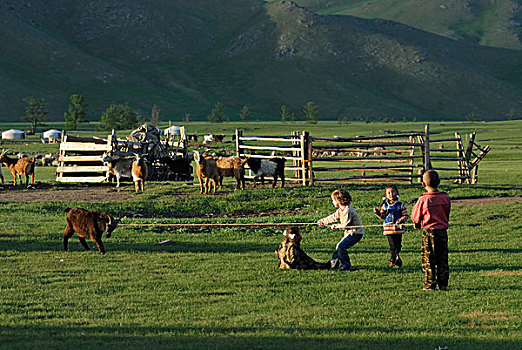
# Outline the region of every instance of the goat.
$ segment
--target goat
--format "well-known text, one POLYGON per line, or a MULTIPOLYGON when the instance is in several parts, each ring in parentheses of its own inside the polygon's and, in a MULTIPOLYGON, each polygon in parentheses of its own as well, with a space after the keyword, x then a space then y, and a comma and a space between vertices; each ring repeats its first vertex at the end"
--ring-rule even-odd
POLYGON ((127 177, 132 178, 131 170, 134 157, 120 157, 110 156, 106 151, 102 157, 102 161, 109 169, 109 175, 113 175, 116 177, 117 183, 116 187, 120 187, 120 177, 127 177))
POLYGON ((196 134, 189 134, 188 136, 187 134, 187 138, 190 143, 190 141, 197 142, 198 140, 198 135, 196 134))
POLYGON ((215 134, 213 135, 215 142, 223 142, 224 139, 226 135, 222 134, 215 134))
POLYGON ((47 154, 45 156, 41 158, 41 162, 42 166, 51 166, 52 164, 55 159, 51 153, 47 154))
POLYGON ((189 160, 185 158, 180 158, 174 159, 170 157, 166 156, 159 159, 160 163, 167 165, 170 170, 172 175, 177 179, 191 179, 193 170, 189 160))
POLYGON ((273 178, 272 188, 274 188, 276 184, 278 176, 281 178, 281 187, 284 188, 285 176, 284 172, 285 164, 285 158, 276 158, 266 159, 252 158, 247 158, 247 163, 249 167, 253 172, 255 174, 254 179, 253 187, 256 188, 256 179, 261 178, 262 187, 264 187, 264 176, 272 176, 273 178))
POLYGON ((147 165, 143 156, 135 153, 135 160, 132 164, 132 177, 135 184, 135 189, 137 194, 141 188, 141 192, 144 192, 144 183, 148 173, 148 169, 147 165))
POLYGON ((219 179, 219 189, 223 189, 222 188, 223 177, 234 177, 236 180, 236 189, 245 189, 245 177, 244 166, 247 160, 246 159, 242 159, 236 156, 231 157, 219 157, 216 161, 219 179))
POLYGON ((213 157, 205 157, 204 155, 200 155, 196 150, 194 153, 194 159, 196 162, 196 170, 200 185, 200 193, 208 194, 211 189, 213 183, 213 193, 215 193, 219 175, 218 176, 218 171, 216 161, 213 157))
MULTIPOLYGON (((31 175, 31 185, 35 184, 34 183, 34 175, 35 159, 34 157, 31 159, 27 157, 16 159, 10 158, 6 155, 7 151, 3 151, 0 155, 0 164, 4 164, 9 170, 12 174, 14 178, 14 185, 17 186, 17 178, 22 185, 22 175, 26 175, 26 186, 28 185, 29 177, 31 175)), ((2 184, 3 182, 3 175, 2 177, 2 184)))
POLYGON ((206 143, 209 143, 214 142, 214 135, 210 134, 206 134, 205 136, 204 134, 204 141, 202 142, 206 143))
POLYGON ((375 147, 374 150, 375 151, 374 154, 376 156, 384 155, 387 153, 383 152, 379 152, 381 151, 385 151, 387 149, 384 147, 377 146, 379 147, 375 147))
POLYGON ((68 251, 68 241, 73 235, 75 231, 78 234, 80 242, 86 251, 90 249, 86 242, 86 237, 90 237, 92 241, 94 241, 100 253, 101 254, 105 254, 105 249, 101 240, 102 235, 105 234, 109 239, 113 231, 117 228, 118 224, 121 219, 116 220, 112 215, 97 210, 91 211, 77 207, 72 208, 67 208, 63 211, 68 213, 66 219, 66 227, 64 231, 64 238, 63 242, 64 250, 68 251))

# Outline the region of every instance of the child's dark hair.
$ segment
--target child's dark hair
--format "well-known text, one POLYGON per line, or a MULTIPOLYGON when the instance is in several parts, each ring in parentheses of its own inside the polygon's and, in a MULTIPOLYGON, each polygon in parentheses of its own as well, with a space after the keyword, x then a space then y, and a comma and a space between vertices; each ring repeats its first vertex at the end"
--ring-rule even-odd
POLYGON ((392 184, 387 186, 386 185, 385 190, 389 188, 390 188, 394 189, 398 197, 399 193, 399 191, 396 185, 394 184, 392 184))
POLYGON ((349 192, 343 189, 337 189, 331 194, 332 198, 336 200, 339 204, 344 205, 348 205, 352 202, 352 198, 349 192))
POLYGON ((288 241, 290 239, 296 242, 300 242, 302 236, 300 227, 294 226, 295 227, 290 227, 285 230, 284 233, 285 236, 288 241), (295 236, 292 239, 288 236, 293 235, 295 236))
POLYGON ((426 186, 433 188, 437 188, 439 186, 440 182, 439 174, 434 170, 427 170, 423 175, 423 180, 426 186))

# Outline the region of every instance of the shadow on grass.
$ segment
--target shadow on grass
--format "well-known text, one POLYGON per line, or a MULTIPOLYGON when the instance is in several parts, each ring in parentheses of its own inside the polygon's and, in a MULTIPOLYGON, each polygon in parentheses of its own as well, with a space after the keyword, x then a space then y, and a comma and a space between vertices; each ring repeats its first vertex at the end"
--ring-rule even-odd
MULTIPOLYGON (((161 246, 156 242, 150 244, 142 243, 135 243, 113 242, 109 240, 103 241, 107 253, 114 252, 129 252, 133 251, 148 252, 163 252, 182 253, 186 252, 197 253, 234 253, 257 252, 269 252, 273 255, 273 251, 277 249, 277 245, 257 243, 254 244, 246 242, 224 243, 214 242, 210 243, 206 242, 180 242, 173 240, 173 242, 161 246)), ((3 239, 0 243, 0 251, 36 252, 51 251, 63 251, 63 243, 61 239, 55 242, 47 241, 29 241, 9 240, 3 239)), ((85 251, 77 239, 69 239, 69 251, 85 251)), ((88 241, 88 245, 94 250, 98 250, 96 249, 93 242, 88 241)))
POLYGON ((159 327, 115 327, 29 326, 4 326, 0 331, 0 348, 5 349, 36 348, 41 349, 55 348, 66 349, 76 348, 81 349, 142 349, 146 347, 156 349, 230 349, 234 348, 265 349, 312 349, 316 348, 333 349, 450 349, 516 349, 522 346, 520 341, 494 339, 485 340, 480 330, 476 330, 475 340, 473 331, 465 336, 433 336, 420 329, 403 328, 399 330, 391 328, 379 327, 351 328, 280 328, 258 327, 191 327, 187 326, 159 327))

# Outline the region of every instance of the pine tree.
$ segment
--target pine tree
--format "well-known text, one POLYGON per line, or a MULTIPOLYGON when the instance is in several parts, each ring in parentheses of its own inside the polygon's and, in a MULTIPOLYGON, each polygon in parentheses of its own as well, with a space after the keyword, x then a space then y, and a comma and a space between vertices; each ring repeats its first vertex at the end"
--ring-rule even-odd
POLYGON ((223 110, 223 105, 221 102, 217 102, 214 108, 212 109, 211 114, 208 115, 207 119, 211 122, 216 123, 220 123, 225 121, 226 117, 223 110))
POLYGON ((314 102, 310 101, 304 105, 302 110, 303 114, 303 119, 308 123, 313 124, 317 124, 318 120, 318 108, 314 102))
POLYGON ((160 109, 155 105, 152 107, 151 114, 150 124, 156 127, 158 127, 158 126, 160 122, 160 109))
POLYGON ((44 126, 43 122, 48 112, 45 108, 45 101, 43 98, 37 99, 34 97, 29 97, 22 100, 29 104, 28 105, 25 110, 25 115, 21 117, 21 119, 30 123, 31 127, 31 132, 34 134, 37 130, 38 125, 44 126))
POLYGON ((240 119, 244 122, 246 122, 250 119, 251 115, 249 109, 247 105, 244 105, 241 110, 239 115, 240 119))
POLYGON ((280 110, 281 123, 282 122, 286 122, 290 120, 290 113, 287 108, 286 105, 281 105, 280 110))
POLYGON ((117 105, 111 104, 107 109, 102 115, 100 121, 99 130, 109 131, 113 129, 117 130, 134 128, 139 122, 139 114, 133 111, 128 103, 123 104, 125 105, 117 105))
POLYGON ((86 105, 83 96, 79 94, 72 94, 70 97, 70 105, 68 106, 68 110, 64 114, 65 123, 65 127, 68 129, 76 130, 79 123, 90 123, 86 118, 86 105))

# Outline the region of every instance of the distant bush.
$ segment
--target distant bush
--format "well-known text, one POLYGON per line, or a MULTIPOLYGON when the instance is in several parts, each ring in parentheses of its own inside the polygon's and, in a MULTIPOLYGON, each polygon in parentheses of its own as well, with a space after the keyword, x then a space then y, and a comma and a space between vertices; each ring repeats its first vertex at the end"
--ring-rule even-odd
POLYGON ((132 110, 129 104, 125 103, 124 105, 117 105, 111 104, 107 109, 101 116, 100 124, 97 129, 109 131, 113 129, 117 130, 126 129, 131 129, 135 127, 139 124, 140 120, 140 115, 132 110))

